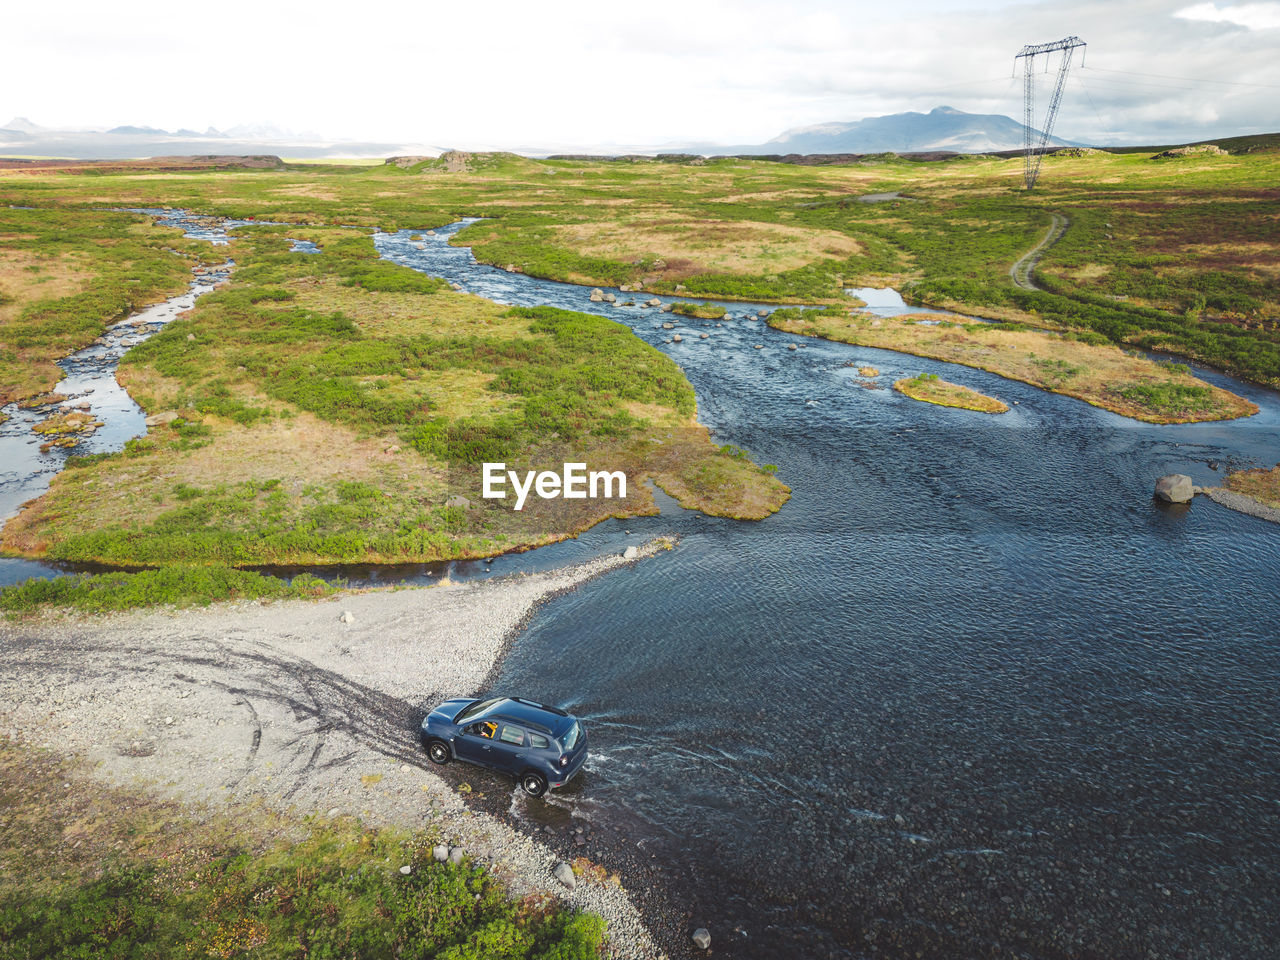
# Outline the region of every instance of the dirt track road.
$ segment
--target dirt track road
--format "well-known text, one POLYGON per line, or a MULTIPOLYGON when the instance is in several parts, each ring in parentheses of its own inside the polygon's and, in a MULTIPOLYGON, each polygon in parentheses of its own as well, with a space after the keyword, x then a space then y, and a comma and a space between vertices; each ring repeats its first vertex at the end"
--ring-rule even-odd
POLYGON ((1048 231, 1040 241, 1011 266, 1010 275, 1016 285, 1026 290, 1036 290, 1041 289, 1034 283, 1033 271, 1045 251, 1060 239, 1069 225, 1069 221, 1066 217, 1056 213, 1051 213, 1052 221, 1048 231))

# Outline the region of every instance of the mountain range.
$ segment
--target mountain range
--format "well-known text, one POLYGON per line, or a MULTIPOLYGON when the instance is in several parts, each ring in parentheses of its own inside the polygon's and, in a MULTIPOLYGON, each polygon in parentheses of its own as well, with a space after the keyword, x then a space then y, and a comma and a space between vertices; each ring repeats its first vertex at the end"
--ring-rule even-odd
POLYGON ((77 159, 132 159, 158 156, 202 154, 233 155, 273 154, 302 158, 364 156, 381 158, 403 152, 428 152, 421 145, 405 143, 328 140, 311 131, 295 132, 268 125, 239 125, 221 131, 209 126, 203 133, 185 128, 173 132, 145 125, 122 125, 103 130, 63 130, 44 127, 18 116, 0 128, 0 155, 59 157, 77 159))
MULTIPOLYGON (((37 155, 83 159, 126 159, 170 155, 213 154, 267 154, 313 158, 343 156, 382 157, 398 154, 438 154, 442 148, 405 143, 327 140, 312 132, 295 132, 268 125, 238 125, 222 131, 210 127, 202 133, 184 128, 174 132, 143 125, 123 125, 104 130, 58 130, 41 127, 20 116, 0 128, 0 155, 37 155)), ((942 105, 927 113, 907 112, 847 122, 833 122, 789 129, 766 143, 729 146, 711 143, 669 144, 658 147, 628 147, 628 152, 638 154, 681 152, 711 155, 852 154, 934 152, 979 153, 1021 149, 1023 142, 1023 125, 1004 115, 973 114, 942 105)), ((561 152, 532 146, 516 150, 532 157, 561 152)), ((617 153, 615 146, 578 148, 583 153, 617 153)), ((1052 146, 1081 146, 1059 138, 1050 139, 1052 146)), ((465 149, 494 149, 477 144, 467 144, 465 149)))
MULTIPOLYGON (((947 106, 939 106, 927 113, 907 112, 849 122, 832 122, 789 129, 767 143, 715 148, 713 152, 724 154, 866 154, 888 152, 904 153, 945 151, 959 153, 981 153, 1020 149, 1024 142, 1024 125, 1006 116, 995 114, 972 114, 947 106)), ((1078 146, 1082 145, 1054 137, 1048 141, 1053 146, 1078 146)), ((709 145, 699 144, 699 152, 706 152, 709 145)))

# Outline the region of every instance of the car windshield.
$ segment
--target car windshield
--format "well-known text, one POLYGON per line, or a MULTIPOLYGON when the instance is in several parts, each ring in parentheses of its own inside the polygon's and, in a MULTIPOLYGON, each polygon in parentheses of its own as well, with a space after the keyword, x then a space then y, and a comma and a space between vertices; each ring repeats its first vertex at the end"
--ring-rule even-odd
POLYGON ((579 723, 575 722, 561 740, 565 750, 569 751, 573 750, 581 734, 581 728, 579 723))
POLYGON ((495 705, 501 702, 503 698, 496 698, 482 701, 477 701, 465 708, 455 717, 453 722, 459 724, 463 723, 470 718, 478 715, 495 705))

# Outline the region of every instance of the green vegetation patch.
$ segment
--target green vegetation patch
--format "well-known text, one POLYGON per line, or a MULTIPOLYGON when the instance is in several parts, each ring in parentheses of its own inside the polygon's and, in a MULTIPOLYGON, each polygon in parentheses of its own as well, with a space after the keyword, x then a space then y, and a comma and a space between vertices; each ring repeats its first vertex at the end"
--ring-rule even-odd
POLYGON ((193 261, 216 259, 207 243, 199 251, 176 230, 152 228, 142 215, 96 209, 10 209, 0 204, 0 320, 0 404, 49 390, 61 375, 52 362, 94 340, 110 323, 145 305, 182 291, 190 280, 193 261))
POLYGON ((994 414, 1005 413, 1010 408, 1001 401, 964 386, 941 380, 937 374, 921 373, 914 377, 901 379, 894 383, 894 389, 913 399, 944 406, 994 414))
POLYGON ((671 312, 683 316, 704 319, 721 319, 726 313, 726 308, 714 304, 696 303, 681 301, 671 304, 671 312))
POLYGON ((0 886, 0 959, 14 960, 45 957, 144 960, 157 957, 358 958, 365 960, 592 960, 600 955, 605 926, 601 919, 536 897, 513 901, 504 887, 475 865, 434 862, 431 833, 366 829, 353 819, 299 826, 262 813, 241 824, 225 813, 193 821, 178 807, 80 780, 55 760, 0 740, 0 789, 6 813, 0 832, 4 860, 23 869, 6 871, 0 886), (284 843, 268 835, 270 827, 302 836, 284 843))
POLYGON ((0 589, 0 611, 10 614, 25 614, 48 608, 68 608, 90 613, 119 611, 137 607, 166 604, 182 606, 225 600, 308 598, 328 595, 335 589, 332 585, 307 573, 287 581, 253 572, 215 565, 198 567, 171 565, 152 570, 73 575, 51 579, 31 579, 0 589))
MULTIPOLYGON (((6 526, 2 546, 13 552, 67 561, 149 566, 396 562, 483 556, 563 538, 605 518, 652 511, 646 475, 677 494, 683 504, 721 515, 759 517, 775 511, 787 497, 786 487, 748 460, 725 460, 695 421, 696 395, 676 363, 616 322, 556 308, 509 308, 460 293, 404 267, 378 261, 370 237, 352 231, 312 227, 321 254, 291 254, 276 227, 237 239, 235 279, 126 355, 118 377, 145 409, 174 415, 116 454, 74 458, 47 494, 6 526), (626 499, 532 502, 520 511, 481 496, 481 462, 507 462, 512 469, 559 469, 566 461, 587 462, 592 470, 622 470, 629 479, 626 499)), ((210 582, 190 590, 192 597, 221 598, 229 588, 210 582)), ((107 601, 77 596, 80 605, 107 601)))

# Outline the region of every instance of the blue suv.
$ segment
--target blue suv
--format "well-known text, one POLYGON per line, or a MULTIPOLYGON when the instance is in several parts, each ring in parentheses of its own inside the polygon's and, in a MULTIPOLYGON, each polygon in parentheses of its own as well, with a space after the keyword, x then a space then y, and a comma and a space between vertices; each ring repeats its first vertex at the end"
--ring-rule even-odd
POLYGON ((431 762, 444 765, 454 758, 515 775, 526 794, 541 797, 550 787, 561 787, 580 771, 587 756, 587 736, 581 721, 562 710, 522 698, 463 699, 448 699, 429 713, 421 724, 420 735, 431 762))

